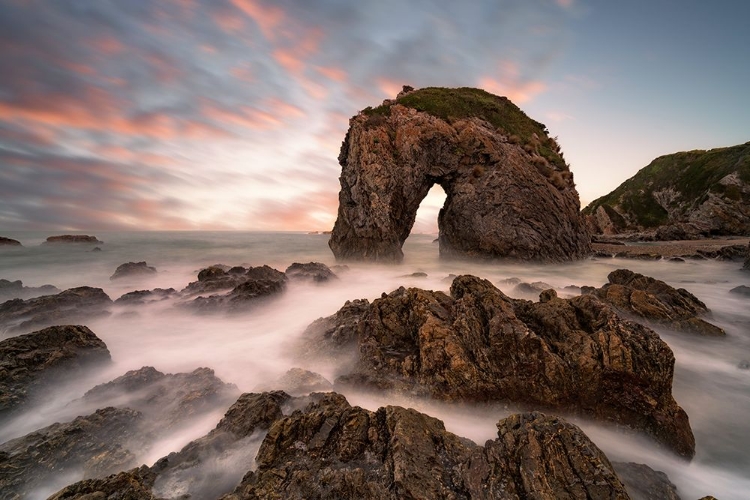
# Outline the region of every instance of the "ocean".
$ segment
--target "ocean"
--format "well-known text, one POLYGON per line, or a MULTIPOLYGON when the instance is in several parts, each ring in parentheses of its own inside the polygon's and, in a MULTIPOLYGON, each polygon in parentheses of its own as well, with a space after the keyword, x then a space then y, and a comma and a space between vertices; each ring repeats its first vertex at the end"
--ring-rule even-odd
MULTIPOLYGON (((191 314, 167 301, 142 306, 135 315, 113 310, 113 315, 86 323, 107 345, 112 355, 113 365, 94 377, 65 388, 42 407, 26 413, 0 429, 0 443, 54 422, 73 419, 65 405, 92 387, 143 366, 152 366, 165 373, 189 372, 200 366, 214 369, 218 377, 248 392, 277 378, 293 367, 308 368, 333 381, 339 367, 321 364, 294 350, 294 342, 314 319, 335 313, 347 300, 361 298, 374 299, 401 286, 448 291, 451 275, 472 274, 490 280, 509 295, 521 298, 505 280, 514 276, 526 282, 542 281, 557 288, 563 298, 568 285, 602 286, 613 269, 627 268, 691 291, 713 311, 713 323, 727 330, 726 338, 705 338, 656 329, 676 355, 673 396, 686 411, 696 438, 696 456, 689 464, 654 446, 646 437, 611 426, 571 417, 612 460, 644 463, 667 474, 685 500, 711 494, 723 500, 748 498, 750 487, 750 369, 743 368, 750 360, 750 300, 728 293, 733 287, 750 284, 750 273, 740 271, 741 263, 714 261, 671 262, 616 259, 592 259, 566 264, 517 264, 439 259, 436 235, 413 235, 406 241, 402 265, 347 263, 348 269, 337 269, 340 280, 322 285, 291 283, 281 298, 241 316, 191 314), (409 276, 414 272, 426 273, 426 277, 409 276)), ((336 263, 327 245, 329 235, 292 232, 90 232, 104 242, 101 252, 90 252, 91 247, 39 245, 53 232, 2 232, 3 236, 20 240, 24 247, 0 248, 0 278, 23 281, 24 286, 54 285, 61 290, 84 285, 102 288, 113 300, 130 291, 171 287, 179 290, 195 279, 199 270, 213 264, 256 266, 266 264, 282 271, 295 262, 321 262, 333 267, 336 263), (109 280, 118 264, 145 261, 159 271, 153 276, 109 280)), ((508 405, 453 405, 387 396, 377 397, 344 391, 351 404, 374 410, 386 403, 412 407, 443 420, 449 431, 481 443, 496 436, 495 423, 515 410, 508 405)), ((213 429, 226 408, 221 408, 178 435, 166 435, 137 458, 148 465, 213 429)), ((56 490, 54 484, 38 498, 56 490)))

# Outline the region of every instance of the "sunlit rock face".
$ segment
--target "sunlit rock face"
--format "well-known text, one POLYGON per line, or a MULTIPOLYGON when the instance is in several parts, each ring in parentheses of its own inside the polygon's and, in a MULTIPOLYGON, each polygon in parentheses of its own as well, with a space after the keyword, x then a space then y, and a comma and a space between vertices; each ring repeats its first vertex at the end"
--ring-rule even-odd
POLYGON ((433 185, 439 184, 448 196, 438 218, 440 252, 442 256, 497 257, 518 260, 563 261, 578 259, 590 253, 589 236, 583 218, 579 215, 580 203, 572 176, 555 140, 548 137, 544 125, 531 119, 507 99, 476 89, 428 88, 405 93, 375 109, 367 108, 352 119, 339 156, 342 168, 338 215, 329 245, 337 259, 399 262, 403 256, 401 248, 412 228, 419 205, 433 185))

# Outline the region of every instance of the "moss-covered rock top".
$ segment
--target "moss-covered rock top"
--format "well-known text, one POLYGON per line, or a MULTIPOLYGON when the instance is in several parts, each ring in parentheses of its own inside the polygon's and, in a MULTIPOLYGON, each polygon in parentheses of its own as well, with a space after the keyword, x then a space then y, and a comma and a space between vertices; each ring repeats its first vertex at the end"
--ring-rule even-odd
POLYGON ((750 203, 750 141, 740 145, 709 150, 694 150, 666 155, 657 158, 610 193, 593 201, 582 211, 587 215, 592 214, 601 206, 609 213, 613 210, 643 228, 655 228, 667 223, 676 222, 687 218, 710 198, 719 199, 730 205, 736 203, 745 204, 750 203))
POLYGON ((481 89, 465 87, 457 88, 429 87, 404 93, 395 100, 374 108, 368 107, 362 112, 369 116, 388 116, 392 105, 397 103, 438 117, 449 122, 460 119, 479 118, 487 122, 509 137, 509 141, 519 143, 530 153, 538 154, 554 165, 564 170, 568 169, 559 146, 556 141, 548 136, 548 131, 545 125, 532 119, 506 97, 498 96, 481 89))

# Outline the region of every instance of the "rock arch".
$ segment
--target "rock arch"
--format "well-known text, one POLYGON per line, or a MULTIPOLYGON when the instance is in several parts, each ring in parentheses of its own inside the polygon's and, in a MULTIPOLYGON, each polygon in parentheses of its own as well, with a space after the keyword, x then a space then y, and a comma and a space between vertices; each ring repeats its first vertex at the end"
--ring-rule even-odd
POLYGON ((411 231, 419 205, 434 184, 439 184, 448 196, 438 218, 440 256, 500 257, 521 260, 561 261, 580 258, 590 253, 590 238, 579 212, 580 204, 571 173, 561 156, 557 144, 547 136, 543 125, 530 119, 508 100, 477 89, 449 89, 429 88, 405 93, 375 109, 368 108, 352 118, 338 159, 342 167, 338 214, 329 245, 337 259, 399 262, 403 257, 401 247, 411 231))

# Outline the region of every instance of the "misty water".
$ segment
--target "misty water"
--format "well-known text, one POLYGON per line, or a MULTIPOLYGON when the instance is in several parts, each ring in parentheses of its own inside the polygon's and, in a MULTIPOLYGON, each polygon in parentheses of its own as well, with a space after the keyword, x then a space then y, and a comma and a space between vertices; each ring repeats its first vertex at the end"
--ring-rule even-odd
MULTIPOLYGON (((624 267, 690 290, 713 311, 713 322, 726 330, 726 338, 714 339, 657 330, 675 353, 676 363, 673 393, 678 403, 686 410, 696 437, 696 456, 689 464, 660 449, 642 435, 608 425, 572 418, 612 460, 644 463, 667 474, 685 500, 711 494, 723 500, 748 498, 750 491, 750 370, 740 367, 750 359, 750 300, 728 293, 733 286, 750 285, 750 273, 740 272, 738 262, 700 261, 675 262, 603 259, 556 265, 508 264, 440 260, 434 235, 412 235, 404 246, 405 262, 396 266, 348 263, 349 270, 338 270, 340 280, 322 285, 291 282, 282 296, 243 315, 195 315, 176 308, 170 300, 129 309, 112 308, 113 315, 86 323, 108 346, 114 363, 95 375, 57 389, 40 408, 31 409, 0 429, 0 443, 55 422, 70 421, 81 410, 71 403, 93 386, 143 366, 152 366, 165 373, 189 372, 199 367, 211 367, 223 381, 236 384, 243 393, 271 383, 292 367, 308 368, 334 381, 340 367, 319 362, 294 348, 296 340, 313 320, 336 312, 348 299, 374 299, 403 285, 448 291, 451 274, 472 274, 488 279, 512 297, 535 299, 517 294, 501 281, 515 276, 526 282, 542 281, 554 286, 564 298, 566 285, 603 285, 609 272, 624 267), (415 272, 426 272, 427 277, 404 277, 415 272)), ((198 270, 212 264, 255 266, 266 264, 282 271, 294 262, 316 261, 335 265, 325 235, 297 233, 190 232, 94 233, 104 242, 101 253, 75 246, 39 246, 50 233, 10 232, 2 235, 20 240, 25 247, 0 250, 0 278, 23 281, 25 286, 56 285, 60 290, 85 285, 102 288, 113 300, 130 291, 172 287, 179 291, 196 278, 198 270), (117 266, 128 261, 145 261, 159 270, 155 276, 109 280, 117 266)), ((507 405, 454 405, 387 395, 374 396, 343 391, 350 402, 373 411, 386 403, 412 407, 443 420, 448 430, 481 444, 496 437, 495 423, 515 410, 507 405)), ((167 433, 139 452, 138 460, 148 465, 212 430, 227 408, 218 408, 177 433, 167 433)), ((227 460, 218 467, 237 466, 240 476, 252 466, 252 453, 259 445, 259 436, 254 436, 240 460, 227 460)), ((182 495, 179 485, 162 484, 160 494, 182 495)), ((56 483, 44 492, 31 492, 29 498, 43 498, 60 486, 56 483)), ((81 477, 57 478, 64 485, 81 477)))

